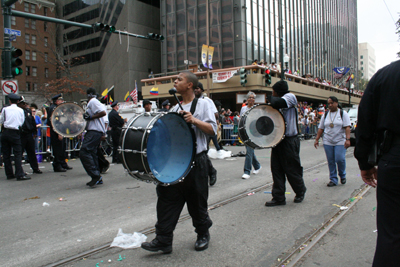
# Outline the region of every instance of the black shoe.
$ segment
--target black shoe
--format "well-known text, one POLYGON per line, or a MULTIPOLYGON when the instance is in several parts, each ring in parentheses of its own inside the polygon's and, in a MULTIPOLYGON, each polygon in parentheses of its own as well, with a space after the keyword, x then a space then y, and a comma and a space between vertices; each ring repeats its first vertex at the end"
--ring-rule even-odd
POLYGON ((38 169, 36 170, 34 170, 33 173, 40 174, 44 173, 40 170, 38 169))
POLYGON ((24 177, 19 177, 16 179, 17 181, 30 180, 31 178, 27 176, 22 176, 24 177))
POLYGON ((217 171, 216 171, 210 176, 210 180, 209 182, 210 186, 216 185, 215 184, 217 180, 217 171))
POLYGON ((15 179, 16 178, 15 175, 10 175, 12 176, 7 176, 7 180, 15 179))
POLYGON ((67 170, 71 170, 74 168, 67 165, 64 166, 62 166, 63 169, 67 170))
POLYGON ((346 184, 347 181, 346 178, 342 178, 344 179, 341 179, 341 184, 346 184))
POLYGON ((201 251, 207 249, 209 244, 210 238, 210 234, 205 234, 207 235, 198 235, 197 239, 195 243, 195 250, 197 251, 201 251))
POLYGON ((337 185, 333 182, 331 180, 327 185, 328 187, 332 187, 337 185))
POLYGON ((167 245, 160 242, 155 238, 150 242, 145 242, 141 244, 141 248, 142 248, 149 251, 154 252, 162 251, 163 253, 168 254, 172 252, 172 245, 167 245))
POLYGON ((67 170, 63 168, 56 168, 55 167, 54 172, 66 172, 67 170))
POLYGON ((277 201, 273 199, 272 200, 265 203, 265 206, 275 206, 282 205, 286 205, 286 201, 277 201))
POLYGON ((101 178, 97 181, 96 185, 102 185, 103 183, 102 177, 99 177, 101 178))
POLYGON ((96 188, 95 187, 97 184, 102 178, 103 177, 99 177, 95 178, 92 178, 92 180, 90 182, 86 183, 86 185, 92 188, 96 188))
POLYGON ((304 199, 306 191, 306 189, 300 194, 295 196, 294 201, 294 203, 301 203, 304 199))

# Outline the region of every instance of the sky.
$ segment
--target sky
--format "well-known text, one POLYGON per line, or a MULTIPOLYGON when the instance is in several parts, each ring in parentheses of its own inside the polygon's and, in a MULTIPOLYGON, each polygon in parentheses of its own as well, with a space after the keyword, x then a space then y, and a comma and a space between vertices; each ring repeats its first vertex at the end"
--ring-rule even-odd
POLYGON ((358 43, 368 42, 375 50, 376 62, 376 71, 394 61, 399 60, 396 53, 400 51, 400 46, 399 35, 395 34, 396 30, 395 23, 400 17, 400 0, 357 0, 358 12, 358 43))

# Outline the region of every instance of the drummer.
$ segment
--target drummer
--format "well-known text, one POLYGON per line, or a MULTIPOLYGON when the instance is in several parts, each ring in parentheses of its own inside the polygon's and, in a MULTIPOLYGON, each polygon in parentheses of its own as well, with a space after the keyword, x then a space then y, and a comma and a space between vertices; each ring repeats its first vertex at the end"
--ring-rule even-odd
POLYGON ((273 178, 272 200, 265 203, 265 206, 271 206, 286 205, 285 194, 285 186, 286 178, 296 194, 294 201, 296 203, 301 203, 304 199, 306 189, 303 178, 303 168, 301 165, 299 153, 300 151, 300 141, 298 137, 297 104, 297 100, 295 95, 289 92, 287 81, 279 81, 273 85, 272 96, 268 97, 272 107, 281 111, 287 124, 285 135, 285 137, 276 147, 272 148, 271 157, 271 170, 273 178))
POLYGON ((186 71, 180 73, 174 83, 174 86, 183 99, 182 104, 184 111, 180 110, 179 106, 172 108, 171 112, 179 112, 183 115, 186 122, 192 124, 196 136, 197 148, 194 166, 182 182, 168 186, 157 185, 157 210, 156 237, 150 242, 146 242, 141 245, 143 249, 154 252, 161 251, 165 253, 172 253, 173 232, 177 224, 181 212, 186 202, 197 235, 197 239, 195 243, 195 251, 207 250, 210 239, 209 229, 212 223, 207 210, 208 206, 208 181, 207 146, 208 136, 216 135, 217 127, 215 116, 209 103, 203 99, 195 98, 194 90, 198 85, 198 79, 193 73, 186 71))

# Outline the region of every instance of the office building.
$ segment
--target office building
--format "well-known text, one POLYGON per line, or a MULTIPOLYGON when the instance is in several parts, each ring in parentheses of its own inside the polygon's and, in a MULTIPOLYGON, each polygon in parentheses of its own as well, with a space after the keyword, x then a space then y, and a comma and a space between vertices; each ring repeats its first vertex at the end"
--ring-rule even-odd
POLYGON ((361 78, 368 80, 370 80, 375 73, 376 72, 375 57, 375 51, 373 47, 368 43, 359 43, 358 46, 358 61, 360 73, 361 77, 358 78, 362 79, 361 78))

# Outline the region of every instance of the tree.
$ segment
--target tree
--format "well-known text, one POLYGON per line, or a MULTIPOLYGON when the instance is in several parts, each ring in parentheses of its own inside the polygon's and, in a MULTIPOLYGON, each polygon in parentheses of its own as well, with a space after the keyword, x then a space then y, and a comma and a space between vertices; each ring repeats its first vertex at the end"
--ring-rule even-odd
POLYGON ((368 84, 369 80, 364 78, 363 79, 362 73, 359 69, 358 71, 358 76, 359 78, 357 84, 358 82, 358 90, 363 91, 365 90, 368 84))
MULTIPOLYGON (((398 34, 400 39, 400 17, 396 23, 396 31, 397 29, 396 34, 398 34)), ((398 52, 397 55, 400 59, 400 52, 398 52)))

